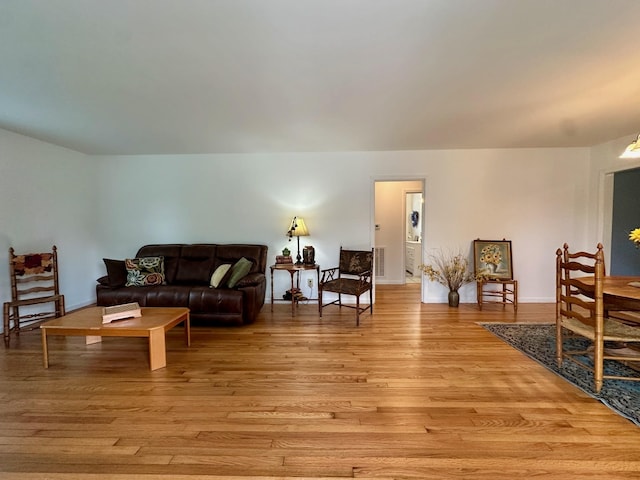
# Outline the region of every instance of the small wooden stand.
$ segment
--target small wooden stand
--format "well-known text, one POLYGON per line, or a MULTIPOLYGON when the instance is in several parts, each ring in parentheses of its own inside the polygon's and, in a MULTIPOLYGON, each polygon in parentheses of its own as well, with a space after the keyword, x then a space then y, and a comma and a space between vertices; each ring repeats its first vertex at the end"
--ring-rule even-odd
POLYGON ((477 301, 479 310, 482 310, 483 303, 499 303, 504 307, 508 304, 512 304, 514 308, 514 312, 517 312, 517 299, 518 295, 517 288, 518 280, 508 279, 477 279, 477 301), (491 298, 495 300, 487 300, 491 298))
POLYGON ((140 307, 138 302, 130 303, 108 307, 104 307, 102 313, 102 323, 104 324, 111 323, 112 321, 130 318, 137 318, 142 316, 140 307))

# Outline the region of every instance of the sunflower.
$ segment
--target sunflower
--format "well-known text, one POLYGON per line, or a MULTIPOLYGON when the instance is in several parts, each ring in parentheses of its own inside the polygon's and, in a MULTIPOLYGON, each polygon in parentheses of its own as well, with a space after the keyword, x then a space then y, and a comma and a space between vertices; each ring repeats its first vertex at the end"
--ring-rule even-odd
POLYGON ((634 243, 636 247, 640 247, 640 228, 636 228, 629 233, 629 240, 630 240, 634 243))

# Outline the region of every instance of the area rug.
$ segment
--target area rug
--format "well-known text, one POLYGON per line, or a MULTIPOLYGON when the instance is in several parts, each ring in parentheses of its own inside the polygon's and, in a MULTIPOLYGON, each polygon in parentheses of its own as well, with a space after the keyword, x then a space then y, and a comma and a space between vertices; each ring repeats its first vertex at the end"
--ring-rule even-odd
MULTIPOLYGON (((545 324, 530 324, 480 323, 480 325, 508 344, 517 349, 550 370, 579 388, 589 395, 598 400, 620 415, 640 426, 640 382, 615 380, 605 380, 600 393, 595 394, 593 378, 591 373, 567 360, 563 362, 562 369, 558 368, 555 356, 556 352, 555 341, 555 325, 545 324)), ((605 373, 612 374, 629 374, 640 377, 640 373, 636 372, 623 364, 615 361, 605 361, 605 373)), ((571 349, 586 348, 588 341, 576 338, 565 340, 565 346, 571 349)))

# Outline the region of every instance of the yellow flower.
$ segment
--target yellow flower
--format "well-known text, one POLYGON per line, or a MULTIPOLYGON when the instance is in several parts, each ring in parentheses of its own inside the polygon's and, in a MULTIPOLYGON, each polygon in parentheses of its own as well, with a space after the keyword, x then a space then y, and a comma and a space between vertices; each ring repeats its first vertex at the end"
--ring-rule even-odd
POLYGON ((636 228, 629 233, 629 240, 631 240, 636 246, 640 246, 640 228, 636 228))

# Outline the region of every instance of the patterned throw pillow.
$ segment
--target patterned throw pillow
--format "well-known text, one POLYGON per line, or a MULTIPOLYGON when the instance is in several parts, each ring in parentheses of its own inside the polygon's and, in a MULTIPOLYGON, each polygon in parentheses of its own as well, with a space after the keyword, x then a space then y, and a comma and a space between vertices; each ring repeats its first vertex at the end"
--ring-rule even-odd
POLYGON ((127 277, 126 286, 141 286, 160 285, 165 283, 164 260, 162 255, 157 257, 146 257, 130 259, 125 259, 125 265, 127 272, 127 277))

